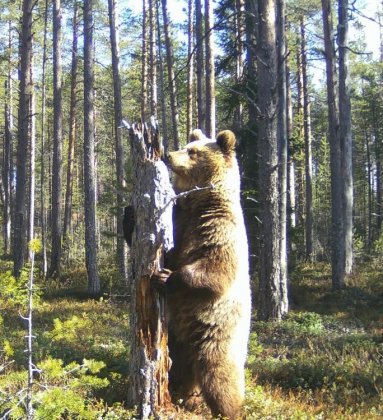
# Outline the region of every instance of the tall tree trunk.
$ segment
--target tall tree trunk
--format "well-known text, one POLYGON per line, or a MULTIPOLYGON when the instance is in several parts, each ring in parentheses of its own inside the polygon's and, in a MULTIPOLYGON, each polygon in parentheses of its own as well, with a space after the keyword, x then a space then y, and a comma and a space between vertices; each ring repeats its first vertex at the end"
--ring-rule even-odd
POLYGON ((203 94, 204 90, 204 79, 203 74, 204 64, 204 45, 202 13, 202 5, 201 0, 195 0, 196 24, 195 36, 196 38, 196 60, 198 64, 196 67, 197 91, 197 118, 198 128, 205 131, 206 118, 205 99, 203 94))
POLYGON ((130 130, 133 166, 133 181, 132 203, 133 213, 136 215, 132 239, 131 255, 133 278, 130 284, 131 308, 131 346, 129 403, 138 406, 140 419, 146 419, 156 416, 160 408, 166 408, 170 403, 170 397, 168 389, 168 372, 170 368, 167 344, 167 332, 164 309, 164 298, 154 291, 151 285, 151 277, 155 271, 163 268, 163 255, 173 246, 172 211, 171 200, 174 194, 170 183, 168 170, 160 158, 160 143, 159 134, 155 127, 149 129, 135 124, 130 130))
POLYGON ((350 94, 349 63, 348 34, 348 0, 339 0, 338 15, 339 22, 338 27, 339 65, 339 134, 341 146, 342 158, 342 165, 341 169, 342 173, 343 189, 343 222, 345 275, 351 274, 353 267, 353 181, 352 156, 351 108, 350 94))
MULTIPOLYGON (((302 58, 301 49, 300 45, 297 45, 297 52, 296 56, 297 68, 297 108, 298 122, 297 127, 299 134, 299 139, 304 140, 304 102, 303 81, 302 58)), ((304 170, 303 166, 300 161, 297 161, 297 178, 296 184, 297 188, 296 201, 296 220, 299 225, 303 225, 304 213, 304 206, 305 195, 303 191, 304 189, 304 170)), ((300 31, 298 28, 298 33, 300 31)))
POLYGON ((45 1, 44 22, 44 34, 43 47, 42 70, 42 80, 41 117, 41 127, 40 172, 40 206, 41 228, 42 252, 42 272, 44 277, 47 275, 47 262, 46 239, 46 223, 45 184, 45 145, 46 123, 46 73, 47 51, 47 38, 48 4, 48 0, 45 1))
POLYGON ((125 165, 124 152, 122 142, 122 133, 120 127, 122 123, 122 109, 121 88, 120 67, 119 62, 120 58, 119 53, 119 39, 116 21, 116 0, 108 0, 110 35, 112 54, 113 82, 114 90, 114 109, 115 141, 116 169, 117 190, 118 189, 116 198, 117 204, 117 254, 120 273, 123 278, 127 281, 127 273, 126 258, 127 250, 123 235, 123 218, 124 214, 123 199, 121 192, 125 186, 125 165))
POLYGON ((70 107, 69 116, 69 136, 67 158, 66 185, 64 214, 63 237, 64 242, 71 227, 73 183, 74 158, 75 154, 76 127, 77 101, 77 93, 78 59, 79 61, 78 52, 78 31, 79 27, 78 14, 78 2, 76 0, 74 5, 73 20, 72 58, 71 71, 70 107))
MULTIPOLYGON (((32 61, 30 71, 30 80, 32 91, 31 89, 30 111, 31 119, 30 128, 30 141, 29 178, 29 205, 28 218, 29 222, 28 227, 28 234, 27 238, 28 244, 34 237, 34 229, 35 207, 35 173, 36 137, 35 98, 34 90, 33 73, 33 52, 32 55, 32 61)), ((31 261, 33 251, 29 250, 29 261, 31 261)))
POLYGON ((280 222, 278 180, 278 152, 277 119, 277 81, 278 75, 275 26, 275 0, 266 0, 258 3, 258 44, 257 49, 258 71, 258 107, 260 113, 258 119, 258 141, 259 183, 262 187, 259 194, 261 224, 260 229, 259 293, 260 295, 259 310, 258 314, 261 319, 269 319, 280 320, 287 309, 285 303, 285 292, 281 286, 280 245, 280 222))
POLYGON ((330 0, 322 0, 323 23, 325 48, 327 91, 330 155, 332 211, 332 237, 331 241, 332 247, 332 285, 334 289, 339 289, 344 287, 345 266, 344 261, 343 209, 343 190, 342 186, 341 155, 341 150, 339 136, 339 115, 337 98, 336 94, 335 59, 335 54, 333 40, 333 30, 330 0))
POLYGON ((161 105, 161 115, 163 138, 163 145, 165 155, 168 151, 169 147, 169 141, 167 119, 167 103, 165 93, 165 81, 164 68, 162 54, 162 44, 160 18, 159 7, 159 3, 157 0, 156 4, 157 30, 158 56, 159 81, 159 93, 161 105))
POLYGON ((249 125, 255 129, 257 116, 256 103, 257 84, 256 67, 256 38, 257 40, 256 32, 258 27, 257 22, 258 13, 257 10, 256 0, 245 0, 245 13, 246 17, 245 21, 246 27, 246 47, 247 77, 246 82, 247 94, 246 94, 249 119, 249 125))
MULTIPOLYGON (((238 88, 242 80, 243 72, 243 54, 244 20, 244 0, 235 0, 235 5, 236 15, 235 19, 236 41, 236 60, 235 81, 238 88)), ((242 104, 240 100, 234 111, 234 123, 236 127, 240 128, 242 126, 243 120, 242 122, 243 108, 242 104)))
POLYGON ((279 179, 279 198, 280 244, 280 281, 279 285, 280 291, 280 299, 281 313, 288 313, 287 268, 287 154, 287 138, 287 103, 286 80, 286 58, 287 56, 285 34, 285 0, 276 0, 276 24, 277 68, 278 73, 277 78, 278 110, 277 133, 278 141, 279 179))
POLYGON ((4 192, 3 215, 3 234, 4 254, 6 255, 10 252, 11 238, 11 158, 12 136, 10 125, 10 111, 11 113, 9 102, 10 89, 9 88, 10 84, 9 82, 10 78, 9 77, 5 83, 5 97, 4 122, 5 130, 3 156, 3 171, 2 175, 4 192))
POLYGON ((213 21, 213 5, 212 0, 205 0, 205 51, 206 91, 206 125, 205 129, 207 137, 214 139, 215 137, 215 127, 216 123, 215 108, 215 82, 214 59, 213 21))
POLYGON ((61 212, 62 168, 62 84, 62 66, 61 62, 62 48, 62 12, 60 0, 54 0, 53 5, 53 83, 54 119, 53 146, 52 181, 52 221, 51 258, 49 272, 49 276, 55 278, 60 278, 61 264, 61 245, 62 235, 61 212))
MULTIPOLYGON (((287 179, 287 231, 290 232, 296 225, 295 198, 295 163, 291 151, 291 145, 293 133, 293 112, 291 92, 291 84, 290 80, 291 74, 289 62, 289 53, 286 57, 286 101, 287 115, 286 126, 288 146, 287 179)), ((289 252, 291 251, 292 241, 288 241, 289 252)))
POLYGON ((155 0, 149 0, 148 4, 149 10, 149 69, 150 91, 150 107, 151 115, 157 117, 157 105, 158 101, 157 94, 157 65, 156 42, 156 13, 155 0))
POLYGON ((367 130, 365 132, 365 145, 366 149, 367 169, 367 175, 368 193, 367 224, 367 238, 366 243, 368 251, 370 251, 373 240, 372 216, 372 167, 369 137, 367 130))
POLYGON ((304 17, 301 15, 300 20, 301 54, 302 74, 303 111, 303 126, 305 150, 305 182, 306 202, 305 211, 306 215, 305 224, 305 248, 306 260, 312 261, 313 257, 313 204, 312 181, 312 149, 311 126, 310 104, 308 88, 307 61, 306 39, 305 22, 304 17))
POLYGON ((26 171, 27 167, 27 160, 29 137, 31 88, 30 77, 30 71, 32 59, 32 18, 33 0, 23 0, 22 9, 22 24, 20 40, 20 71, 19 94, 18 131, 17 160, 17 173, 14 224, 13 259, 14 268, 13 266, 14 275, 18 278, 24 263, 24 256, 26 245, 26 225, 25 208, 27 177, 26 171))
POLYGON ((85 224, 85 254, 88 279, 88 292, 95 295, 100 292, 100 282, 98 274, 96 231, 96 202, 95 157, 95 133, 94 110, 94 59, 93 36, 93 0, 85 0, 84 3, 84 190, 85 224))
POLYGON ((166 51, 166 58, 168 78, 170 97, 171 114, 172 124, 172 134, 174 145, 174 149, 177 150, 179 149, 179 119, 177 97, 177 92, 174 68, 174 61, 172 43, 171 45, 170 25, 169 18, 167 8, 167 0, 162 0, 162 9, 164 30, 166 51))
POLYGON ((3 219, 3 234, 4 254, 6 255, 10 253, 11 249, 11 231, 12 225, 11 221, 12 181, 12 153, 13 119, 12 115, 13 111, 12 106, 12 79, 11 75, 12 67, 12 23, 10 19, 8 23, 8 49, 7 53, 8 57, 8 72, 4 87, 5 94, 4 109, 4 129, 3 172, 2 172, 4 192, 3 219))
POLYGON ((194 75, 194 64, 195 60, 193 52, 194 48, 194 20, 193 22, 194 14, 194 0, 188 0, 188 57, 187 80, 187 114, 186 133, 188 137, 193 128, 193 97, 194 75))
POLYGON ((148 46, 147 48, 148 40, 148 19, 147 8, 148 10, 147 0, 142 0, 142 54, 141 63, 142 67, 141 82, 141 120, 144 121, 149 117, 148 112, 148 46))

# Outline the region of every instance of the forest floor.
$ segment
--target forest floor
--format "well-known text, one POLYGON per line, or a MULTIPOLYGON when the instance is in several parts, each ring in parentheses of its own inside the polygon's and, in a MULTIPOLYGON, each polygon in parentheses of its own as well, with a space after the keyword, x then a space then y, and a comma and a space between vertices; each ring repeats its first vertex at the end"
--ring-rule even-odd
MULTIPOLYGON (((381 261, 363 265, 349 280, 346 289, 332 292, 329 267, 321 264, 301 265, 291 273, 291 312, 281 323, 269 323, 253 320, 247 367, 246 419, 366 419, 383 418, 383 265, 381 261)), ((130 419, 134 413, 124 407, 128 382, 128 306, 125 298, 107 293, 104 298, 92 299, 85 294, 85 272, 79 271, 66 274, 63 283, 51 282, 44 284, 40 281, 33 316, 33 359, 37 367, 33 389, 33 398, 36 419, 130 419)), ((10 412, 9 418, 25 418, 27 372, 26 367, 26 321, 19 315, 25 315, 25 277, 17 284, 6 271, 11 268, 9 261, 0 260, 0 419, 10 412)), ((178 419, 208 419, 207 411, 202 408, 200 413, 189 414, 179 409, 169 418, 178 419)))

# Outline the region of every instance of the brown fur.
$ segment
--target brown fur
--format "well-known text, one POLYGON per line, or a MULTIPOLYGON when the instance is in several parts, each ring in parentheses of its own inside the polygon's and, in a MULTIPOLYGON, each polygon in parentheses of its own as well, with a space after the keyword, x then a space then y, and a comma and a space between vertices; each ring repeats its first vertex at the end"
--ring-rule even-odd
POLYGON ((249 330, 250 312, 250 292, 249 288, 247 242, 239 196, 239 174, 234 150, 236 140, 234 134, 227 130, 218 134, 216 142, 206 139, 200 130, 195 130, 190 137, 192 141, 182 150, 170 153, 167 163, 174 173, 174 186, 177 193, 188 191, 197 187, 212 187, 192 192, 177 202, 174 212, 175 230, 175 247, 168 256, 166 269, 162 276, 166 289, 169 314, 169 348, 173 364, 170 373, 170 383, 175 396, 184 400, 186 407, 193 408, 203 396, 214 416, 222 415, 230 419, 239 419, 244 395, 244 364, 249 330))

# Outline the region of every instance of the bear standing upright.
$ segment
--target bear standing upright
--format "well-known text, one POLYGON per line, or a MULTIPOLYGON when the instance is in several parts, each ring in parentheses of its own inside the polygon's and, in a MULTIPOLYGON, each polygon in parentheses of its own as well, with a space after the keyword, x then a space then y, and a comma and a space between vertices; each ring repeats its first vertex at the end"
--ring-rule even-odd
POLYGON ((169 153, 166 164, 174 173, 173 183, 176 193, 191 191, 178 199, 174 209, 174 249, 166 256, 165 269, 155 276, 155 280, 166 292, 169 320, 169 347, 172 366, 170 373, 170 387, 174 397, 183 399, 187 407, 192 408, 202 395, 214 416, 222 415, 230 419, 240 418, 245 386, 244 371, 250 325, 251 300, 248 267, 248 246, 240 200, 240 177, 235 151, 236 137, 230 130, 219 132, 216 141, 208 140, 200 130, 194 130, 190 137, 191 142, 182 150, 169 153))

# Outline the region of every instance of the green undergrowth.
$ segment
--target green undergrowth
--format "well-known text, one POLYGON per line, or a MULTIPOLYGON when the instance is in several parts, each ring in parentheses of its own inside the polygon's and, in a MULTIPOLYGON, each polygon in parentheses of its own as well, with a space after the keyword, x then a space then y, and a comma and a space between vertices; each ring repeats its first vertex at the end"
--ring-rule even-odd
POLYGON ((372 266, 363 267, 349 279, 345 290, 331 291, 330 267, 318 264, 301 266, 293 274, 291 285, 291 310, 286 319, 279 323, 254 321, 252 331, 248 363, 249 376, 248 397, 248 418, 263 418, 267 417, 285 419, 311 419, 383 418, 383 271, 372 266))
MULTIPOLYGON (((329 267, 325 265, 300 265, 291 275, 291 312, 281 323, 253 321, 248 360, 245 410, 247 419, 371 419, 383 417, 383 276, 381 268, 372 264, 362 267, 348 280, 347 289, 332 292, 329 267)), ((62 283, 41 281, 36 273, 37 286, 35 295, 33 352, 36 369, 33 391, 35 418, 48 419, 133 419, 133 412, 125 407, 128 384, 129 329, 126 290, 123 286, 116 287, 116 273, 113 267, 105 266, 101 274, 104 293, 96 299, 86 294, 86 277, 83 269, 64 272, 62 283)), ((25 418, 25 392, 27 380, 26 359, 26 322, 19 316, 25 314, 27 270, 18 282, 10 275, 11 263, 0 259, 0 420, 7 412, 12 419, 25 418)), ((163 418, 184 419, 206 419, 207 411, 202 407, 200 413, 189 414, 179 409, 163 418)))

